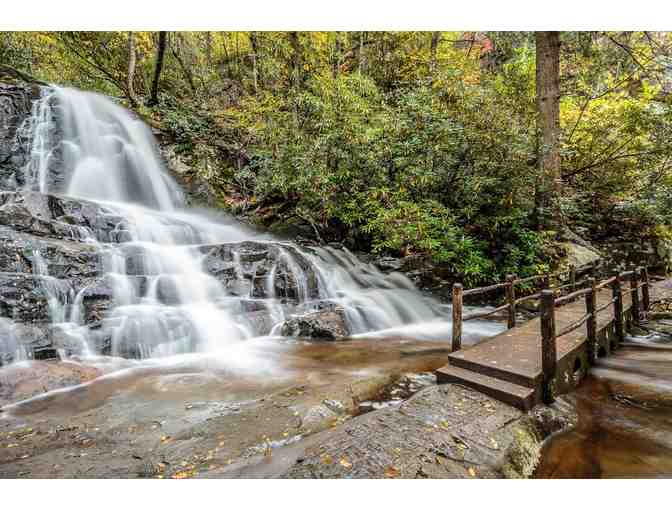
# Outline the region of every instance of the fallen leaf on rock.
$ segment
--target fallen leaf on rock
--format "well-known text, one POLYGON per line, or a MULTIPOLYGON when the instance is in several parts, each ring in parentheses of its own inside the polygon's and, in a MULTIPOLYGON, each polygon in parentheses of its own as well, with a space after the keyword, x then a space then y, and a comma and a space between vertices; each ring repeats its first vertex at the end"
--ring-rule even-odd
POLYGON ((349 469, 353 466, 352 465, 346 457, 344 457, 340 459, 340 465, 347 469, 349 469))
POLYGON ((161 437, 161 443, 166 443, 172 440, 171 436, 165 435, 161 437))
POLYGON ((326 465, 331 465, 333 462, 333 460, 331 456, 327 454, 328 455, 323 455, 321 461, 322 459, 322 463, 326 465))
POLYGON ((386 478, 394 478, 398 477, 400 473, 399 469, 395 466, 390 466, 385 470, 384 474, 386 478))
POLYGON ((196 470, 194 469, 189 469, 191 470, 186 470, 175 472, 172 476, 173 479, 182 479, 191 478, 196 475, 196 470))
POLYGON ((473 467, 469 467, 471 468, 468 468, 468 473, 469 471, 470 476, 475 477, 476 477, 476 472, 474 468, 473 467))

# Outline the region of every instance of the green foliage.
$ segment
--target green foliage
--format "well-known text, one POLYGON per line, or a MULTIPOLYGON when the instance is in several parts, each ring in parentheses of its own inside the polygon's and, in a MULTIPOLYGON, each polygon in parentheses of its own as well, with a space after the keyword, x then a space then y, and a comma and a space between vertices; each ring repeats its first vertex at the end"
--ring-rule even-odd
MULTIPOLYGON (((195 165, 207 159, 207 177, 229 200, 232 207, 262 221, 303 220, 325 240, 344 241, 352 247, 381 253, 425 255, 471 284, 502 278, 506 273, 535 274, 553 263, 554 232, 538 232, 533 215, 538 173, 534 34, 523 32, 170 32, 160 84, 160 104, 150 109, 142 105, 149 94, 156 56, 157 33, 135 32, 137 62, 134 89, 140 98, 139 113, 168 134, 195 165)), ((661 235, 672 230, 672 101, 671 43, 669 34, 644 32, 563 32, 561 66, 562 213, 569 227, 591 230, 615 217, 661 235)), ((96 90, 119 97, 127 94, 128 32, 35 32, 0 34, 0 59, 41 79, 96 90)))

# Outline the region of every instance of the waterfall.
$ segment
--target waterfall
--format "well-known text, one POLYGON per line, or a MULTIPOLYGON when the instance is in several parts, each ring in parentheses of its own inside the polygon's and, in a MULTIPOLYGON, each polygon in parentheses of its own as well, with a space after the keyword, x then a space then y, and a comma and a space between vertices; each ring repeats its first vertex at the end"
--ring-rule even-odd
POLYGON ((28 140, 30 144, 28 159, 23 169, 24 179, 29 188, 43 193, 47 191, 49 175, 49 170, 55 146, 53 142, 55 125, 51 102, 54 93, 54 89, 43 87, 40 91, 40 98, 33 103, 30 115, 19 128, 17 137, 19 141, 28 140))
POLYGON ((55 87, 46 89, 35 104, 29 126, 32 138, 31 158, 25 169, 28 188, 94 202, 116 219, 115 243, 91 230, 86 242, 93 243, 103 255, 103 285, 109 286, 114 299, 102 318, 89 328, 86 323, 86 288, 65 297, 48 274, 42 255, 34 253, 34 270, 45 282, 53 323, 67 324, 69 333, 79 335, 94 353, 97 349, 90 339, 95 335, 108 337, 112 356, 143 358, 162 358, 191 353, 213 353, 246 368, 259 366, 259 359, 249 355, 244 347, 252 339, 278 333, 280 324, 292 315, 314 312, 327 304, 340 308, 352 335, 415 325, 421 330, 427 323, 446 340, 450 325, 447 307, 420 293, 407 278, 399 274, 384 275, 372 265, 363 263, 348 251, 329 248, 305 248, 252 233, 233 221, 214 220, 186 208, 179 187, 166 171, 151 131, 141 120, 106 97, 73 89, 55 87), (61 157, 59 182, 49 180, 50 157, 57 152, 61 157))

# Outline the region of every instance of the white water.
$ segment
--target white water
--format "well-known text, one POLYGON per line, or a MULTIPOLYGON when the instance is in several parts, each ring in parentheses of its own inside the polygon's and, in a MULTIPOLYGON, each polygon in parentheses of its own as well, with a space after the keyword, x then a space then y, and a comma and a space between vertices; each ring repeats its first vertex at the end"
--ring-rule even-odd
MULTIPOLYGON (((343 307, 350 332, 359 335, 378 332, 388 335, 413 331, 419 336, 448 340, 450 328, 449 309, 418 292, 409 280, 400 274, 385 275, 371 265, 364 264, 349 252, 326 248, 302 250, 286 242, 274 266, 263 277, 264 297, 254 297, 252 289, 245 289, 239 251, 233 251, 234 273, 243 292, 222 283, 204 270, 202 246, 245 241, 272 242, 269 238, 250 233, 237 224, 213 221, 184 208, 180 189, 164 169, 153 135, 145 124, 104 96, 72 89, 53 88, 35 103, 30 128, 33 137, 30 163, 26 167, 27 187, 45 192, 63 192, 69 196, 95 201, 125 221, 117 227, 126 231, 125 243, 102 243, 93 236, 90 242, 96 243, 104 254, 105 278, 113 290, 114 305, 98 325, 112 337, 112 355, 131 354, 141 358, 171 358, 189 353, 212 353, 230 368, 255 371, 267 366, 256 342, 249 341, 270 332, 253 322, 242 304, 259 301, 272 324, 270 331, 277 332, 289 313, 310 311, 317 301, 310 294, 305 271, 297 257, 308 260, 317 276, 318 299, 343 307), (275 281, 281 268, 296 282, 298 298, 288 305, 276 296, 275 281), (62 156, 63 185, 59 188, 49 182, 49 160, 58 151, 62 156), (141 260, 141 270, 129 267, 129 253, 135 253, 135 260, 141 260), (54 135, 53 118, 62 132, 58 140, 54 135)), ((62 296, 56 292, 41 255, 35 253, 37 270, 48 288, 52 322, 60 324, 72 336, 87 344, 88 328, 83 324, 81 296, 62 296)))

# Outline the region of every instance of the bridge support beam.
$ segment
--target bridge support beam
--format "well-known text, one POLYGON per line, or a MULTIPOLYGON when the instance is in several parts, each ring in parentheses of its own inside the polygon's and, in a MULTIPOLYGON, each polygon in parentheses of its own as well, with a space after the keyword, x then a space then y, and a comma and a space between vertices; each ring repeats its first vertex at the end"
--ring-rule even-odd
POLYGON ((454 283, 452 290, 452 338, 451 351, 454 352, 461 350, 462 326, 463 302, 463 286, 459 283, 454 283))
POLYGON ((624 339, 623 301, 622 296, 621 283, 622 279, 621 278, 620 273, 616 272, 614 281, 611 285, 614 310, 614 321, 615 333, 617 340, 620 344, 624 339))
POLYGON ((635 325, 639 325, 640 319, 640 305, 638 283, 638 277, 641 268, 636 268, 632 273, 630 278, 631 300, 631 309, 633 324, 635 325))
POLYGON ((642 267, 640 275, 641 275, 641 279, 643 283, 642 290, 642 304, 644 312, 648 312, 650 307, 650 294, 649 279, 648 270, 646 267, 642 267))
POLYGON ((589 316, 586 323, 587 333, 587 354, 589 363, 594 364, 596 358, 597 340, 597 319, 596 315, 597 303, 597 292, 595 279, 591 277, 588 280, 588 284, 592 291, 585 295, 586 313, 589 316))
POLYGON ((516 326, 516 317, 515 276, 510 274, 506 276, 506 280, 507 284, 506 289, 506 297, 508 304, 508 321, 507 325, 510 330, 516 326))
POLYGON ((542 399, 545 404, 550 405, 555 401, 554 382, 557 370, 557 358, 555 320, 555 296, 553 290, 543 290, 541 293, 541 321, 542 343, 541 347, 542 363, 542 399))

